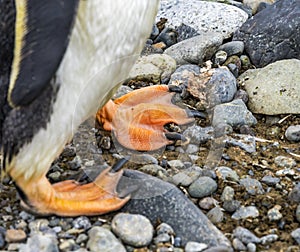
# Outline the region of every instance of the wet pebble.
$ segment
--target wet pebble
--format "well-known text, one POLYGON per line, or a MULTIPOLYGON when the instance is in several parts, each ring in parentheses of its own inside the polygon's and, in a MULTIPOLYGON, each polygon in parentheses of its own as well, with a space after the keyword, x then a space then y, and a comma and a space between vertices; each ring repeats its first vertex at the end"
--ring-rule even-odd
POLYGON ((212 223, 216 224, 222 222, 224 218, 224 214, 221 208, 217 206, 212 209, 207 213, 207 217, 209 218, 212 223))
POLYGON ((5 236, 5 240, 10 243, 13 242, 21 242, 25 240, 27 236, 25 232, 23 230, 17 229, 19 230, 13 229, 8 229, 6 232, 5 236))
POLYGON ((259 216, 259 212, 257 208, 258 207, 252 206, 241 206, 240 208, 236 210, 236 211, 232 216, 232 218, 237 220, 244 219, 251 217, 254 218, 259 216))
POLYGON ((115 234, 123 241, 127 244, 136 247, 146 246, 151 242, 153 235, 154 230, 152 225, 150 221, 146 217, 136 214, 132 214, 120 213, 113 217, 112 224, 112 229, 115 234))
POLYGON ((207 244, 201 243, 196 242, 190 241, 186 244, 185 248, 185 252, 200 252, 204 250, 209 246, 205 245, 207 244))
POLYGON ((275 205, 274 207, 269 210, 268 209, 267 215, 270 221, 277 221, 281 219, 283 217, 281 213, 280 212, 281 206, 279 205, 275 205))
POLYGON ((99 252, 97 251, 106 252, 116 251, 121 252, 126 252, 125 248, 121 243, 114 235, 111 231, 105 228, 96 226, 96 227, 91 228, 91 229, 88 233, 89 239, 87 243, 87 248, 92 252, 99 252))
POLYGON ((206 196, 208 196, 212 194, 216 191, 218 186, 217 185, 216 181, 209 177, 203 176, 205 177, 200 177, 189 186, 188 190, 191 196, 197 198, 202 198, 206 196))
POLYGON ((289 126, 285 132, 285 136, 289 141, 298 142, 300 141, 300 125, 291 125, 293 126, 289 126))
POLYGON ((275 177, 268 175, 264 176, 261 180, 261 182, 262 182, 270 186, 273 186, 279 183, 280 182, 280 178, 275 177))
POLYGON ((283 156, 277 156, 274 160, 274 161, 277 166, 289 169, 294 168, 292 167, 296 166, 296 161, 292 158, 287 157, 283 156))
POLYGON ((295 230, 291 232, 291 235, 298 244, 300 245, 300 228, 299 228, 295 229, 295 230))
POLYGON ((233 232, 234 237, 239 239, 239 240, 245 244, 252 243, 259 243, 260 241, 260 240, 257 236, 247 229, 239 226, 240 227, 235 228, 233 232))
POLYGON ((242 179, 240 180, 240 184, 245 187, 246 191, 251 195, 253 195, 264 194, 264 190, 261 184, 258 180, 247 177, 247 178, 242 179))
POLYGON ((235 55, 241 55, 244 50, 244 43, 241 41, 232 41, 224 44, 219 47, 218 50, 222 50, 226 52, 228 56, 235 55))

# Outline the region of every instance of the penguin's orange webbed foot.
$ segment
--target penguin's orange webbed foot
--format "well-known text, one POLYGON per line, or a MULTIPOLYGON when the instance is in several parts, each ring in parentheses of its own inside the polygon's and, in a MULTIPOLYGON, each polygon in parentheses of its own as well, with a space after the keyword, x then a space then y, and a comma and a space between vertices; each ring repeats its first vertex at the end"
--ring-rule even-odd
POLYGON ((22 198, 22 206, 28 211, 38 215, 49 215, 53 214, 62 216, 95 215, 99 215, 120 209, 131 197, 120 198, 115 190, 123 171, 113 172, 112 173, 110 167, 101 173, 93 182, 86 184, 81 184, 73 180, 67 180, 51 185, 45 176, 38 179, 33 179, 29 182, 21 178, 16 181, 22 198))
POLYGON ((172 98, 174 94, 167 85, 157 85, 136 90, 113 101, 111 100, 101 109, 97 113, 96 117, 105 130, 112 130, 119 143, 127 148, 142 151, 148 151, 158 149, 166 145, 174 142, 178 135, 169 133, 164 127, 166 124, 173 123, 181 125, 190 123, 194 121, 193 114, 191 115, 185 110, 172 103, 172 98))

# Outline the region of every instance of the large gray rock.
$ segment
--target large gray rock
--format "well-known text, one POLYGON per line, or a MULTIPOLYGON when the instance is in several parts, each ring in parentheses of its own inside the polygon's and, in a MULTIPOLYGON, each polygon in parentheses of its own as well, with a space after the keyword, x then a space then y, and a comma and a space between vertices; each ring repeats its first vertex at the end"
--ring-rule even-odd
POLYGON ((211 2, 195 0, 161 0, 161 7, 159 12, 157 16, 157 21, 161 17, 167 18, 170 26, 179 27, 182 23, 191 27, 195 29, 199 34, 204 35, 208 32, 208 33, 213 32, 218 34, 222 36, 222 38, 229 38, 232 34, 235 31, 246 21, 248 17, 247 13, 240 9, 234 6, 220 3, 211 2))
POLYGON ((299 0, 280 0, 269 6, 244 23, 234 35, 234 40, 242 40, 245 44, 245 50, 249 55, 254 65, 258 67, 262 67, 273 62, 283 59, 288 59, 295 58, 300 59, 300 52, 299 48, 300 40, 300 35, 299 31, 300 23, 300 7, 299 0))
POLYGON ((296 114, 300 114, 300 82, 299 84, 300 76, 300 60, 292 59, 288 60, 284 60, 273 63, 261 69, 248 70, 238 78, 240 84, 247 92, 249 96, 248 107, 253 113, 272 115, 281 114, 287 114, 291 113, 296 114))

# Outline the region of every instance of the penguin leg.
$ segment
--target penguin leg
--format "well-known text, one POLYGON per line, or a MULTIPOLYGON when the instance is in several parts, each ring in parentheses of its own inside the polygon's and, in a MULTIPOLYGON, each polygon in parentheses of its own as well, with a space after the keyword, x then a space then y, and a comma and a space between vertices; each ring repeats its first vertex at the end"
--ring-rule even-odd
POLYGON ((166 145, 174 142, 174 139, 168 137, 169 135, 164 126, 169 123, 173 123, 181 125, 193 122, 195 114, 189 112, 172 103, 172 99, 174 95, 174 90, 167 85, 157 85, 139 89, 129 93, 113 101, 111 100, 102 108, 96 113, 96 118, 105 130, 112 131, 118 142, 126 148, 142 151, 156 150, 166 145))
POLYGON ((99 215, 119 209, 130 199, 130 195, 121 199, 117 194, 116 190, 119 180, 122 175, 122 170, 112 173, 110 167, 101 173, 93 182, 86 184, 81 184, 72 180, 68 180, 51 185, 45 176, 38 178, 34 178, 29 181, 23 177, 16 179, 16 184, 22 199, 21 205, 28 211, 38 215, 49 215, 53 214, 62 216, 95 215, 99 215))

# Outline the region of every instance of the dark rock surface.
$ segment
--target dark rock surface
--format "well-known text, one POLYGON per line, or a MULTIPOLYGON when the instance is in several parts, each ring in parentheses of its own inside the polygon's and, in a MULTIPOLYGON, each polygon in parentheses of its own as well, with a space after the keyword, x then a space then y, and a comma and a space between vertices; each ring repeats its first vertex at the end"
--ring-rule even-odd
POLYGON ((249 55, 253 64, 257 67, 262 67, 273 62, 283 59, 288 59, 293 58, 300 59, 300 50, 299 46, 300 42, 300 33, 294 31, 300 29, 300 5, 299 0, 280 0, 275 3, 267 7, 252 18, 246 21, 235 33, 233 39, 243 41, 245 44, 245 50, 249 55))

